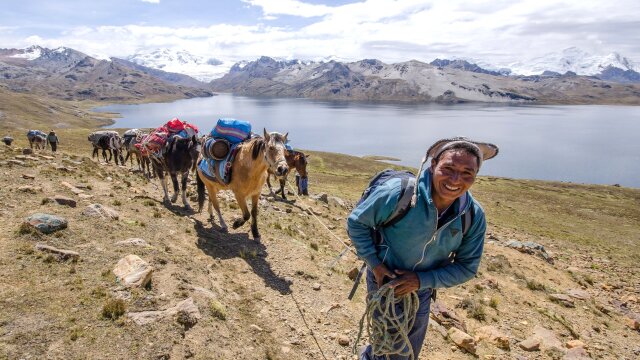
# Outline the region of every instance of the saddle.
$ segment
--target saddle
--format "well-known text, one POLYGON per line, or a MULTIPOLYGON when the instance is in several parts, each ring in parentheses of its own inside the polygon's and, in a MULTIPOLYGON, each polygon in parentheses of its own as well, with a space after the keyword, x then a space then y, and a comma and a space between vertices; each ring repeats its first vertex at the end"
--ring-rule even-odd
POLYGON ((161 158, 173 141, 175 137, 186 138, 198 135, 198 129, 195 125, 187 123, 175 118, 165 124, 157 128, 143 138, 141 140, 136 146, 144 156, 153 156, 157 158, 161 158))
POLYGON ((210 180, 226 185, 231 182, 232 170, 232 164, 239 148, 239 145, 251 139, 253 135, 251 131, 251 125, 248 121, 234 119, 222 118, 217 121, 216 126, 212 129, 208 137, 203 141, 203 145, 201 149, 202 159, 198 166, 202 173, 210 180))
POLYGON ((235 143, 230 146, 230 149, 226 157, 219 159, 204 156, 198 165, 198 167, 205 176, 210 180, 226 185, 230 184, 232 177, 232 165, 240 146, 243 143, 235 143))

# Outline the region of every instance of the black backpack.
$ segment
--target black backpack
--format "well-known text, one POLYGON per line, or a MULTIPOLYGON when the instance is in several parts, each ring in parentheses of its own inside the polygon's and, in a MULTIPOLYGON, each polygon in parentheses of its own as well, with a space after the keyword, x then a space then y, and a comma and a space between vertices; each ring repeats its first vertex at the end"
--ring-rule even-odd
MULTIPOLYGON (((416 177, 411 171, 401 171, 390 169, 385 169, 374 176, 369 183, 356 205, 356 207, 362 203, 375 189, 389 180, 397 178, 401 179, 401 187, 398 202, 392 213, 387 220, 372 229, 372 236, 376 245, 380 245, 382 241, 380 229, 386 227, 392 226, 398 222, 408 213, 411 208, 411 201, 416 185, 416 177)), ((466 212, 462 218, 462 236, 466 235, 471 225, 473 217, 474 208, 472 205, 470 211, 466 212)), ((352 300, 366 266, 365 262, 361 267, 348 298, 352 300)))

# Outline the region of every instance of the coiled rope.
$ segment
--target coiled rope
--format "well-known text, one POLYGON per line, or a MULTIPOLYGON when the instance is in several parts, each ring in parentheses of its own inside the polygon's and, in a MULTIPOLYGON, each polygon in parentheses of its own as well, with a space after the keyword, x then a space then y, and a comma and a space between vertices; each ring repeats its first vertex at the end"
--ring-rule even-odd
POLYGON ((373 354, 377 356, 384 356, 388 359, 390 355, 397 355, 407 357, 411 360, 415 359, 414 351, 409 340, 409 333, 415 322, 419 304, 419 298, 415 291, 400 297, 395 296, 393 287, 386 283, 376 291, 369 293, 366 310, 360 321, 358 335, 354 343, 353 352, 356 353, 356 348, 361 338, 366 320, 366 328, 372 348, 373 354))

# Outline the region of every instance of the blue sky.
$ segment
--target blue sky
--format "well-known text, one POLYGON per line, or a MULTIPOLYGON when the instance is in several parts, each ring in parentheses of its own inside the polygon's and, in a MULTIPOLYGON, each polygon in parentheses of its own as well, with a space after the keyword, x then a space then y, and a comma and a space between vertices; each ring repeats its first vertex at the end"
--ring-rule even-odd
POLYGON ((162 48, 183 49, 198 55, 230 60, 252 60, 262 55, 284 58, 318 59, 333 56, 346 60, 376 58, 390 63, 413 59, 430 61, 437 57, 477 59, 500 66, 576 46, 591 53, 604 55, 616 51, 636 62, 640 62, 640 0, 614 0, 551 1, 543 0, 439 0, 325 0, 232 0, 216 1, 194 0, 54 0, 4 1, 0 8, 0 48, 20 48, 35 44, 50 47, 67 46, 93 55, 125 57, 138 51, 162 48))

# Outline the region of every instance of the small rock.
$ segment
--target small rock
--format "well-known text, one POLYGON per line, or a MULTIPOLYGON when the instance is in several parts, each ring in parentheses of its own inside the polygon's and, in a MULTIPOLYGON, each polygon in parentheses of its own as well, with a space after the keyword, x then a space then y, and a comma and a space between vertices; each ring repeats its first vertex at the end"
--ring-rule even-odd
POLYGON ((259 332, 263 332, 264 330, 260 327, 258 325, 252 324, 251 323, 250 328, 253 330, 259 332))
POLYGON ((151 280, 153 269, 149 264, 136 255, 128 255, 121 259, 116 266, 113 271, 116 276, 117 281, 128 287, 145 287, 151 280))
POLYGON ((350 341, 349 337, 345 335, 341 335, 338 339, 338 344, 342 346, 349 346, 350 342, 350 341))
POLYGON ((49 200, 56 203, 60 205, 65 205, 70 207, 75 208, 77 204, 76 200, 75 200, 71 198, 65 197, 61 195, 56 195, 54 196, 49 198, 49 200))
POLYGON ((318 291, 321 289, 321 284, 317 283, 314 283, 312 286, 313 290, 318 291))
POLYGON ((60 184, 66 187, 75 194, 78 195, 83 193, 84 191, 80 189, 79 189, 73 185, 69 184, 71 183, 65 182, 64 181, 60 184))
POLYGON ((24 173, 26 174, 22 174, 22 178, 27 179, 35 179, 35 175, 34 174, 30 174, 24 173))
POLYGON ((25 185, 18 187, 18 189, 19 191, 28 193, 35 194, 42 191, 42 188, 37 186, 25 185))
POLYGON ((640 316, 632 313, 624 317, 624 321, 625 325, 634 330, 640 330, 640 316))
POLYGON ((501 332, 496 328, 492 326, 485 326, 477 329, 475 338, 476 342, 482 340, 486 340, 489 342, 495 344, 499 348, 506 350, 510 349, 509 337, 501 332))
POLYGON ((344 208, 346 207, 345 202, 345 201, 338 197, 332 196, 330 197, 328 197, 328 201, 326 201, 330 204, 332 204, 339 207, 344 208))
POLYGON ((328 195, 325 193, 320 193, 314 197, 315 199, 325 203, 328 203, 328 195))
POLYGON ((541 340, 541 347, 544 349, 542 350, 555 348, 556 349, 563 349, 562 344, 554 332, 545 328, 541 326, 537 326, 534 328, 534 332, 533 336, 541 340))
POLYGON ((472 337, 466 333, 452 326, 448 331, 449 338, 458 346, 464 349, 473 354, 476 354, 477 345, 472 337))
POLYGON ((571 289, 567 291, 567 295, 568 295, 579 300, 588 300, 592 297, 591 296, 588 292, 580 289, 571 289))
POLYGON ((79 253, 69 250, 58 249, 54 247, 42 244, 36 244, 35 247, 36 250, 47 252, 57 255, 60 260, 65 261, 69 259, 75 260, 79 259, 79 253))
POLYGON ((112 220, 119 220, 119 213, 115 210, 109 207, 101 205, 96 203, 97 204, 92 204, 86 207, 82 214, 86 216, 95 217, 99 217, 112 220))
POLYGON ((150 245, 144 240, 139 238, 128 238, 130 239, 123 240, 116 243, 116 245, 125 245, 140 246, 145 247, 150 245))
POLYGON ((6 162, 9 164, 10 164, 22 166, 26 166, 26 163, 24 161, 13 159, 11 159, 6 162))
POLYGON ((36 213, 25 219, 25 224, 34 228, 43 233, 48 234, 67 228, 68 223, 66 219, 50 214, 36 213))
POLYGON ((573 308, 575 305, 574 301, 570 296, 563 294, 550 294, 549 297, 552 301, 559 303, 567 307, 573 308))
POLYGON ((569 349, 572 349, 578 347, 585 347, 585 343, 581 341, 576 339, 577 340, 571 340, 566 343, 566 347, 569 349))
POLYGON ((185 326, 194 326, 201 317, 199 310, 194 303, 192 298, 189 298, 166 310, 156 311, 130 312, 126 315, 137 325, 144 325, 175 316, 178 315, 176 320, 185 326))
POLYGON ((562 359, 565 360, 590 360, 591 358, 583 347, 574 347, 576 348, 569 349, 566 353, 562 359))
POLYGON ((22 154, 24 155, 28 155, 33 154, 33 150, 30 148, 26 148, 22 149, 22 154))
POLYGON ((522 349, 526 351, 537 351, 540 349, 541 341, 540 339, 533 337, 531 337, 519 343, 518 346, 522 349))

